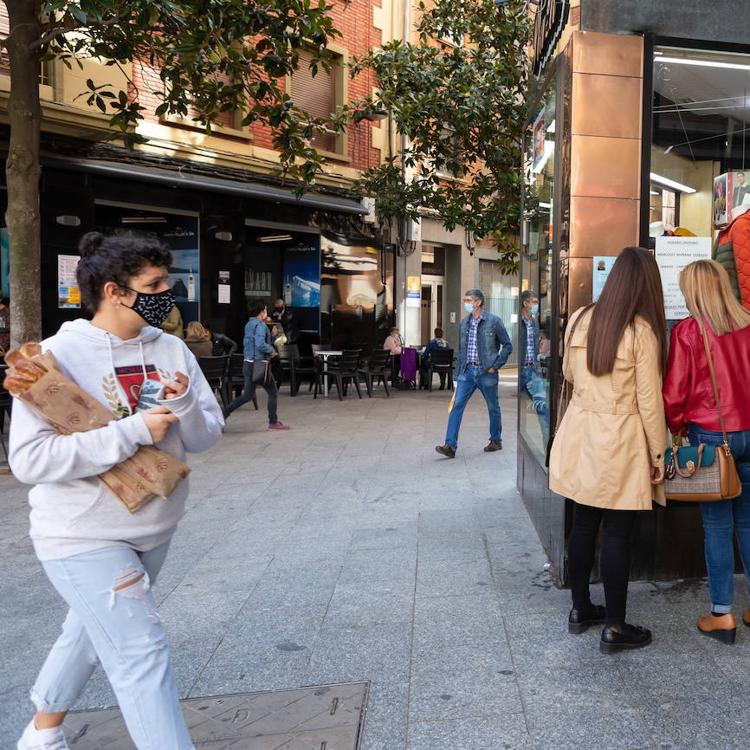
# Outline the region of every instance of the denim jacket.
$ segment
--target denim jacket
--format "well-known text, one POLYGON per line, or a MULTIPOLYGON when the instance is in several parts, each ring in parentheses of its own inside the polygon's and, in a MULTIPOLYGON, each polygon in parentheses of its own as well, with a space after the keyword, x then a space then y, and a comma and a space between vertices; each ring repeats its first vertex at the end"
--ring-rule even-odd
POLYGON ((244 348, 244 360, 249 361, 255 360, 256 354, 261 355, 260 359, 266 359, 275 351, 271 343, 271 335, 268 326, 257 318, 255 317, 249 319, 245 327, 243 344, 244 348))
MULTIPOLYGON (((479 321, 477 332, 477 346, 480 365, 483 370, 494 369, 500 369, 507 361, 512 351, 512 346, 510 338, 500 317, 487 311, 483 311, 479 321)), ((459 332, 459 348, 455 372, 456 378, 466 370, 467 351, 470 320, 472 316, 468 315, 461 322, 459 332)))

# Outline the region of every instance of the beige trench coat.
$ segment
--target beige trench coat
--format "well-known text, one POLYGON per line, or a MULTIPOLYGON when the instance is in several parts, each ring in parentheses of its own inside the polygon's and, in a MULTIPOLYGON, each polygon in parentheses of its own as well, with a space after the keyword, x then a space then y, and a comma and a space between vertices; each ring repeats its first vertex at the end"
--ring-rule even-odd
MULTIPOLYGON (((593 377, 587 367, 587 339, 591 310, 583 313, 571 340, 566 341, 563 371, 565 378, 573 384, 573 396, 555 437, 551 452, 549 478, 550 489, 581 504, 610 509, 649 510, 654 502, 665 505, 664 487, 650 484, 651 468, 663 466, 668 439, 662 396, 662 379, 659 366, 660 354, 657 339, 647 322, 638 316, 634 325, 627 328, 620 343, 613 372, 604 376, 593 377)), ((571 319, 569 331, 582 312, 578 311, 571 319)))

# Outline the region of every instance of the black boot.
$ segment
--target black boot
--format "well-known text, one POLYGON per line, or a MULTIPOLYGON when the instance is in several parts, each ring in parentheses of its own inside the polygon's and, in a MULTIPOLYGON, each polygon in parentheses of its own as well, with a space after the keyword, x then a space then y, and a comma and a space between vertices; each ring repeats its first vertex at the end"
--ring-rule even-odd
POLYGON ((651 643, 652 639, 651 631, 645 628, 624 623, 618 623, 614 624, 606 625, 602 631, 600 645, 600 650, 605 653, 612 653, 620 650, 641 648, 651 643))
POLYGON ((568 624, 569 633, 574 634, 580 634, 586 631, 590 626, 595 625, 603 624, 605 620, 605 607, 600 605, 595 605, 591 604, 589 608, 583 609, 572 608, 569 615, 568 624))

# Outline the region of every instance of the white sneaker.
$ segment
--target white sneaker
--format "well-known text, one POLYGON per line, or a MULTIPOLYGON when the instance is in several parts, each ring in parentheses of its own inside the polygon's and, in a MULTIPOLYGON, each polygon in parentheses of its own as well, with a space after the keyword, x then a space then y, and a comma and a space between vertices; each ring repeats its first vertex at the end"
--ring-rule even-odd
POLYGON ((36 729, 33 718, 25 729, 23 734, 17 744, 17 750, 70 750, 69 746, 66 741, 62 726, 49 729, 36 729))

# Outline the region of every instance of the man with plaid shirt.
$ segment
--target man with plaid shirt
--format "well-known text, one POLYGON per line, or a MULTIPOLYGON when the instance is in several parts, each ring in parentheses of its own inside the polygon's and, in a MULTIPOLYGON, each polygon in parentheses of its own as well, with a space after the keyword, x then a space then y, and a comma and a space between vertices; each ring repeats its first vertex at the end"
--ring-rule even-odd
POLYGON ((502 319, 484 309, 484 295, 480 289, 470 289, 464 295, 464 307, 468 315, 461 323, 459 331, 459 349, 456 365, 456 388, 453 405, 449 416, 445 444, 436 447, 437 452, 449 458, 455 458, 459 430, 466 404, 478 388, 481 392, 488 406, 490 434, 489 444, 484 448, 485 452, 494 452, 502 449, 501 429, 501 415, 498 397, 498 371, 506 362, 512 351, 512 345, 502 319))

